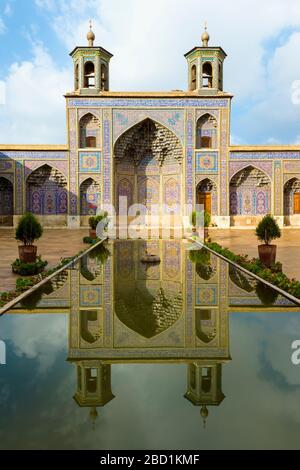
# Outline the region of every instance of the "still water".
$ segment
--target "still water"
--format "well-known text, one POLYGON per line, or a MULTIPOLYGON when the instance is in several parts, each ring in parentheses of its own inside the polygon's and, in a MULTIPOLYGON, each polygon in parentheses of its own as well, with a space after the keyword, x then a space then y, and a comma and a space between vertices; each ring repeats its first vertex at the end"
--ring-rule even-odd
POLYGON ((299 307, 230 267, 218 258, 202 250, 197 252, 187 250, 188 243, 173 241, 117 241, 95 250, 70 269, 57 277, 51 283, 0 318, 0 339, 6 343, 6 365, 0 365, 0 449, 173 449, 300 448, 300 367, 291 363, 291 343, 300 337, 300 312, 299 307), (145 265, 140 262, 145 249, 160 256, 161 262, 155 265, 145 265))

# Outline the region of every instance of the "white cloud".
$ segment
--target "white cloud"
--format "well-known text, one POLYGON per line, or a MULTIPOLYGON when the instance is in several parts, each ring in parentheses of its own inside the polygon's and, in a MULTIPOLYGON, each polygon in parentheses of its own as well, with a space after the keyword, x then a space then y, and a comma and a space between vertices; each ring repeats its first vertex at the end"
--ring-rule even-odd
POLYGON ((67 341, 67 317, 64 315, 18 315, 10 317, 9 322, 3 322, 1 333, 3 339, 11 341, 13 345, 16 356, 24 356, 31 359, 36 359, 38 364, 38 368, 40 372, 45 372, 52 366, 60 352, 66 349, 67 341))
POLYGON ((41 44, 34 44, 33 49, 33 57, 31 61, 17 62, 12 64, 6 78, 6 104, 0 108, 0 142, 5 143, 64 143, 66 139, 66 120, 64 108, 65 104, 63 94, 72 88, 72 75, 71 68, 59 68, 41 44))
MULTIPOLYGON (((300 78, 300 61, 296 60, 299 49, 300 12, 298 0, 242 0, 238 2, 234 0, 210 0, 153 0, 149 2, 135 0, 35 0, 36 6, 48 16, 49 22, 66 51, 66 69, 60 70, 42 47, 43 55, 48 59, 38 65, 39 84, 36 79, 34 69, 28 70, 28 64, 12 66, 8 79, 15 84, 14 74, 29 73, 29 88, 38 90, 38 99, 31 97, 35 109, 40 101, 40 125, 35 132, 36 121, 30 129, 31 115, 27 115, 26 137, 32 141, 41 142, 66 141, 62 129, 63 103, 59 101, 63 92, 72 89, 71 66, 67 52, 76 46, 85 44, 89 18, 93 19, 93 28, 96 34, 96 43, 111 51, 114 55, 111 64, 111 90, 156 90, 187 89, 187 68, 183 54, 199 43, 203 24, 207 19, 212 45, 221 45, 228 54, 225 64, 224 78, 226 90, 235 94, 233 105, 238 112, 234 115, 233 128, 235 142, 295 142, 299 134, 298 123, 300 106, 294 106, 291 101, 291 82, 300 78), (48 89, 51 100, 38 89, 48 89)), ((11 117, 10 140, 23 137, 17 130, 21 112, 16 109, 17 116, 11 117)), ((35 50, 31 65, 36 68, 39 53, 35 50)), ((21 99, 21 108, 27 102, 21 99)), ((21 98, 19 89, 17 95, 21 98)))

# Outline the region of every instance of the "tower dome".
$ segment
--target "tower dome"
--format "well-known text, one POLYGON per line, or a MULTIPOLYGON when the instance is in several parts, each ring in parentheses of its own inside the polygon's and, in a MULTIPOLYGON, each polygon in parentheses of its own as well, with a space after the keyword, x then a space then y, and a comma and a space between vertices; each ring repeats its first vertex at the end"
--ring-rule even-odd
POLYGON ((208 32, 207 31, 207 27, 205 24, 205 30, 202 35, 201 37, 202 43, 202 47, 208 47, 208 43, 210 39, 210 36, 208 32))
POLYGON ((93 47, 94 46, 95 36, 94 32, 92 30, 92 21, 90 21, 90 28, 87 34, 87 38, 89 47, 93 47))

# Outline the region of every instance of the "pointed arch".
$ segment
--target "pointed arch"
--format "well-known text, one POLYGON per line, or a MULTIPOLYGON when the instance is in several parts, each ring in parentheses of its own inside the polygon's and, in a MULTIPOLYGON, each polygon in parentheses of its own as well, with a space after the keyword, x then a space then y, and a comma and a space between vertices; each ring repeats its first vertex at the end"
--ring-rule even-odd
POLYGON ((80 184, 80 212, 81 216, 91 216, 96 215, 100 204, 101 198, 101 190, 100 185, 94 178, 90 177, 86 177, 80 184))
POLYGON ((242 166, 237 169, 231 174, 229 182, 239 173, 246 169, 251 168, 252 168, 262 173, 271 181, 271 178, 267 171, 260 167, 259 164, 245 162, 243 166, 242 166))
POLYGON ((215 116, 209 113, 205 113, 200 116, 197 120, 196 127, 196 149, 208 149, 217 148, 218 146, 217 140, 218 136, 218 124, 217 120, 215 116))
POLYGON ((67 215, 68 209, 67 179, 62 173, 51 165, 46 163, 40 166, 29 175, 26 182, 26 196, 27 210, 36 215, 45 216, 67 215))
POLYGON ((9 179, 4 176, 0 176, 0 226, 13 226, 13 218, 14 206, 13 202, 14 198, 14 194, 13 183, 9 179))
POLYGON ((100 120, 92 113, 88 112, 81 117, 79 121, 79 148, 99 148, 101 145, 101 127, 100 120))
POLYGON ((216 184, 213 180, 206 176, 197 183, 196 188, 196 204, 203 206, 205 211, 212 215, 217 215, 217 188, 216 184))
POLYGON ((230 216, 262 216, 269 212, 271 208, 271 179, 265 172, 254 165, 250 164, 239 170, 230 178, 230 216))
POLYGON ((142 110, 138 115, 138 117, 133 120, 130 120, 130 123, 126 126, 128 127, 123 127, 121 132, 114 136, 114 145, 115 147, 117 143, 120 138, 127 132, 134 128, 138 125, 141 124, 148 119, 154 123, 159 126, 161 126, 167 130, 175 136, 179 141, 181 145, 183 145, 182 138, 179 133, 176 132, 176 129, 169 125, 161 119, 156 115, 155 116, 155 117, 147 111, 145 109, 144 113, 142 110))
POLYGON ((294 215, 299 216, 300 214, 300 174, 298 179, 298 176, 293 176, 286 181, 284 185, 284 215, 286 219, 285 221, 288 225, 290 222, 289 217, 294 215))
POLYGON ((207 61, 203 63, 202 68, 202 87, 205 88, 212 88, 213 86, 213 67, 211 62, 207 61))
POLYGON ((139 154, 139 159, 143 158, 147 153, 151 152, 158 157, 163 154, 166 154, 167 150, 172 153, 175 159, 181 162, 183 157, 183 151, 181 143, 177 135, 167 126, 150 117, 146 117, 126 129, 117 139, 114 146, 114 156, 117 158, 121 158, 125 155, 128 148, 135 149, 136 153, 139 154), (166 142, 168 142, 168 146, 166 146, 166 142), (140 141, 137 143, 137 138, 140 141))
POLYGON ((95 66, 94 62, 90 61, 86 61, 84 65, 84 87, 87 88, 95 88, 95 66))
POLYGON ((41 162, 34 162, 29 169, 29 167, 26 167, 25 170, 25 183, 33 172, 37 170, 46 165, 51 168, 52 168, 63 175, 66 180, 68 179, 68 175, 67 175, 65 170, 61 168, 60 167, 60 166, 53 161, 49 162, 39 161, 41 162))

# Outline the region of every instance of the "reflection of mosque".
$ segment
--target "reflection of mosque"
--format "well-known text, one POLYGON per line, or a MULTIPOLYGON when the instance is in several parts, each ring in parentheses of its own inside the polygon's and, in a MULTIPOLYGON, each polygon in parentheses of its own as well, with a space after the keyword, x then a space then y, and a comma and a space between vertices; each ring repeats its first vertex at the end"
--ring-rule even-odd
MULTIPOLYGON (((119 363, 175 363, 187 365, 187 389, 185 396, 192 404, 200 407, 201 415, 206 421, 209 406, 218 406, 224 398, 222 390, 222 365, 230 361, 229 344, 229 312, 273 311, 295 309, 286 299, 268 297, 263 308, 252 280, 234 271, 218 258, 205 253, 197 259, 186 249, 187 243, 178 240, 136 241, 115 241, 107 246, 112 256, 107 256, 107 251, 102 249, 82 259, 80 266, 69 271, 42 299, 37 299, 36 313, 69 313, 69 339, 68 360, 77 366, 77 388, 74 398, 79 406, 89 407, 92 420, 97 417, 97 408, 105 405, 114 398, 111 386, 111 365, 119 363), (146 249, 161 256, 160 265, 143 265, 139 260, 146 249), (100 264, 106 258, 106 264, 100 264)), ((20 306, 15 309, 15 313, 26 313, 20 306)))

